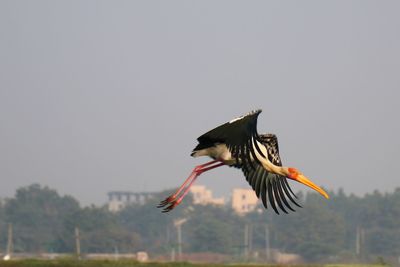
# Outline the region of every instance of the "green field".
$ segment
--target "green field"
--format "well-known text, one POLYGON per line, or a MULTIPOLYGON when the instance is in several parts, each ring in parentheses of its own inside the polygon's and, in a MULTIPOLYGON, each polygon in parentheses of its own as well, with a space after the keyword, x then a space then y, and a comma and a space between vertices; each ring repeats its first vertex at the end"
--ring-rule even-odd
POLYGON ((270 264, 268 265, 254 264, 203 264, 205 263, 199 264, 180 262, 160 263, 156 262, 140 263, 135 261, 127 260, 80 260, 82 261, 74 260, 16 260, 12 261, 0 261, 0 267, 148 267, 152 266, 159 267, 220 267, 224 266, 235 267, 244 266, 248 267, 255 266, 264 266, 273 267, 277 266, 284 267, 282 266, 305 267, 362 267, 360 266, 377 267, 384 265, 356 265, 348 264, 350 265, 342 264, 324 264, 302 265, 278 265, 270 264))

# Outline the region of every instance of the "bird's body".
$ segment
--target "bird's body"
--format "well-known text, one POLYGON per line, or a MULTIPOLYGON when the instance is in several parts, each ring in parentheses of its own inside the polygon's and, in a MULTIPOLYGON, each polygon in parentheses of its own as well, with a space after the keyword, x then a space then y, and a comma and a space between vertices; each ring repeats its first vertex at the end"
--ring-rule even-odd
MULTIPOLYGON (((240 168, 244 168, 243 162, 241 158, 236 159, 232 154, 227 145, 223 143, 216 142, 212 145, 208 147, 197 150, 196 151, 196 147, 190 156, 196 157, 203 156, 208 156, 216 160, 222 161, 226 165, 235 167, 240 168)), ((257 141, 257 144, 263 154, 268 156, 264 161, 264 166, 267 171, 271 171, 277 173, 283 173, 280 169, 280 159, 279 152, 277 146, 277 141, 274 146, 269 142, 270 138, 276 140, 276 136, 273 134, 266 134, 258 136, 263 140, 261 143, 257 141)), ((258 152, 254 146, 252 146, 258 160, 263 157, 258 152)), ((250 164, 254 164, 255 159, 253 155, 249 155, 250 164)))
POLYGON ((230 166, 235 164, 236 162, 228 148, 225 144, 216 144, 212 146, 195 151, 192 152, 191 156, 196 157, 204 156, 208 156, 216 160, 218 159, 225 163, 225 164, 230 166))
POLYGON ((287 214, 286 208, 295 211, 290 205, 286 198, 289 198, 295 205, 300 206, 294 199, 296 197, 288 185, 287 178, 300 182, 312 188, 328 198, 328 195, 320 188, 310 181, 295 168, 283 167, 279 153, 278 143, 276 135, 272 134, 268 134, 258 135, 256 127, 258 116, 262 110, 255 110, 245 115, 230 121, 202 135, 197 139, 199 143, 193 150, 192 157, 207 156, 213 158, 213 161, 197 166, 189 177, 176 193, 172 195, 160 203, 159 207, 167 206, 164 210, 164 212, 171 210, 180 203, 197 177, 202 173, 211 169, 225 165, 242 169, 246 179, 255 191, 258 197, 262 199, 263 204, 267 209, 267 197, 275 212, 279 213, 277 207, 278 207, 287 214), (178 199, 178 196, 185 187, 185 191, 178 199))

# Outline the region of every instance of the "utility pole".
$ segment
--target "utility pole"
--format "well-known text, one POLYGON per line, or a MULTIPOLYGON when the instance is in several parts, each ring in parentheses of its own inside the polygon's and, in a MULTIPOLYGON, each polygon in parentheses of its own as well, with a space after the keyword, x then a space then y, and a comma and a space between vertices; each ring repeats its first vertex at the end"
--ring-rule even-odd
POLYGON ((172 248, 171 253, 171 261, 174 262, 175 260, 175 248, 172 248))
POLYGON ((271 258, 270 247, 270 238, 269 227, 267 223, 265 226, 265 248, 266 258, 267 262, 269 262, 271 258))
POLYGON ((182 236, 181 229, 181 225, 180 223, 177 227, 177 231, 178 245, 178 253, 179 261, 183 260, 182 259, 182 236))
POLYGON ((114 246, 114 259, 117 260, 119 259, 119 251, 117 246, 114 246))
POLYGON ((183 224, 188 220, 185 218, 181 218, 183 219, 178 219, 174 221, 174 225, 177 229, 178 248, 178 260, 181 261, 182 259, 182 235, 181 228, 182 224, 183 224))
POLYGON ((7 249, 7 255, 3 258, 7 260, 11 259, 13 251, 13 230, 12 223, 9 223, 8 226, 8 232, 7 249))
POLYGON ((249 232, 248 236, 249 240, 248 243, 250 256, 252 252, 253 238, 253 226, 251 223, 249 226, 249 232))
POLYGON ((361 254, 362 258, 365 253, 364 249, 365 237, 365 232, 364 228, 360 227, 360 256, 361 254))
POLYGON ((356 255, 361 256, 362 256, 364 252, 363 249, 364 244, 365 240, 365 232, 363 228, 359 226, 357 226, 356 231, 356 243, 355 245, 356 255))
POLYGON ((246 222, 244 230, 244 256, 246 260, 248 259, 249 237, 249 226, 246 222))
POLYGON ((356 255, 358 255, 359 257, 360 253, 360 235, 359 226, 357 226, 356 229, 356 238, 355 249, 356 255))
POLYGON ((75 233, 76 249, 76 253, 77 259, 81 260, 81 256, 80 239, 80 235, 79 228, 77 227, 75 227, 75 233))
POLYGON ((357 226, 356 229, 356 243, 355 245, 356 255, 360 256, 362 251, 362 247, 363 237, 362 238, 363 233, 363 229, 359 226, 357 226))

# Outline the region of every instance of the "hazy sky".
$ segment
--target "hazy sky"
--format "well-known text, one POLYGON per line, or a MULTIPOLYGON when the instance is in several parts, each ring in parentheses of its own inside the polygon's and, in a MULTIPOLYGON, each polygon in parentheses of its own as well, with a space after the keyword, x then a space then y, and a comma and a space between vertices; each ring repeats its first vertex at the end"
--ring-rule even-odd
MULTIPOLYGON (((400 1, 125 1, 2 1, 0 7, 0 197, 11 197, 17 188, 34 183, 50 186, 63 194, 70 194, 85 204, 104 203, 109 190, 156 191, 179 186, 194 166, 209 160, 189 156, 198 136, 218 125, 256 108, 263 108, 258 127, 260 133, 272 132, 278 135, 284 165, 296 167, 318 184, 330 189, 344 188, 345 192, 364 193, 377 189, 390 192, 400 184, 398 166, 400 146, 400 30, 400 1)), ((240 171, 224 167, 200 176, 198 183, 211 187, 217 195, 228 194, 233 187, 248 185, 240 171)), ((295 190, 305 188, 296 185, 295 190)))

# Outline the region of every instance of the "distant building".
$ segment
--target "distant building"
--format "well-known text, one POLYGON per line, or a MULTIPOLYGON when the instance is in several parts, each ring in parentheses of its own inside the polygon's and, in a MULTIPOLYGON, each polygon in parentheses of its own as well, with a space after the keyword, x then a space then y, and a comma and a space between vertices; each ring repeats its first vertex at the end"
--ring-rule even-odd
MULTIPOLYGON (((108 192, 108 207, 109 211, 116 212, 120 211, 130 204, 144 204, 151 198, 153 198, 156 193, 146 192, 115 191, 114 191, 108 192)), ((239 214, 244 214, 255 210, 258 204, 259 204, 258 199, 255 193, 252 189, 235 188, 232 193, 231 204, 233 210, 239 214)), ((193 204, 202 205, 218 205, 222 206, 226 204, 224 197, 218 198, 214 198, 210 189, 203 185, 194 185, 189 189, 193 199, 193 204)))
MULTIPOLYGON (((143 204, 155 195, 155 193, 143 192, 119 191, 112 191, 108 193, 108 210, 113 212, 117 212, 123 209, 130 204, 143 204)), ((190 188, 190 192, 192 195, 194 204, 209 205, 209 204, 218 205, 224 205, 225 203, 224 198, 213 198, 212 191, 208 189, 202 185, 194 185, 190 188)))
POLYGON ((210 204, 215 205, 223 205, 226 203, 225 202, 224 198, 213 198, 211 190, 206 188, 206 186, 202 185, 192 185, 190 189, 193 199, 193 204, 208 205, 210 204))
POLYGON ((140 192, 118 191, 110 191, 112 192, 108 192, 108 207, 109 211, 116 212, 120 211, 128 205, 131 204, 143 204, 149 199, 153 197, 154 193, 144 192, 140 192))
POLYGON ((232 209, 239 214, 244 214, 248 212, 254 211, 256 208, 258 203, 258 199, 255 193, 252 189, 250 189, 234 188, 232 194, 232 209))

